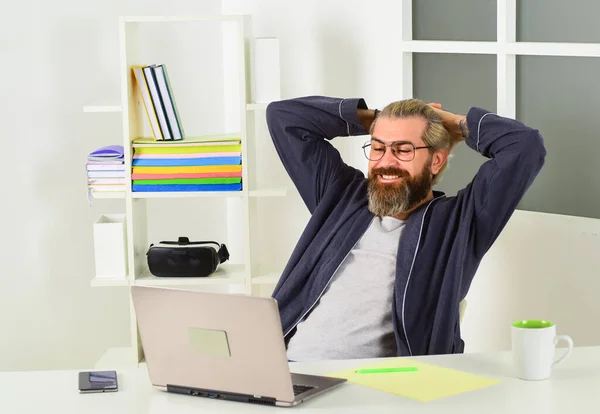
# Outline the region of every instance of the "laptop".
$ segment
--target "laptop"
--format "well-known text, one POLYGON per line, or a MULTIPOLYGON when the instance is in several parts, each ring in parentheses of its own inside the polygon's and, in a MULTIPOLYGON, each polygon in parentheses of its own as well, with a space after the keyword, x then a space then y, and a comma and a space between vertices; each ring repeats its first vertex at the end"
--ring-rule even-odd
POLYGON ((151 383, 156 387, 167 392, 217 399, 276 406, 291 407, 329 390, 344 383, 345 379, 290 373, 277 303, 274 299, 239 295, 208 293, 168 288, 132 286, 131 291, 140 336, 151 383))

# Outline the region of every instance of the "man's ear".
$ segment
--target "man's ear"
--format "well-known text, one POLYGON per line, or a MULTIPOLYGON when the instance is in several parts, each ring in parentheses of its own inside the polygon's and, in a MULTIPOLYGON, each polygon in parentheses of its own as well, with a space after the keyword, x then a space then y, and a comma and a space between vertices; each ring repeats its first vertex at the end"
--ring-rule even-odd
POLYGON ((433 153, 432 158, 431 171, 433 175, 437 175, 447 161, 447 159, 449 154, 449 150, 447 149, 442 149, 433 153))

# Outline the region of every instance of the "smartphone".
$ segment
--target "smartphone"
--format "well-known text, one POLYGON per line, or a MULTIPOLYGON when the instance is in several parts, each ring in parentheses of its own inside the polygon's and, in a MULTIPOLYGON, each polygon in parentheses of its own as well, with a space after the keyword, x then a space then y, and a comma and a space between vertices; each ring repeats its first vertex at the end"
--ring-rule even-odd
POLYGON ((113 392, 118 391, 117 375, 116 371, 91 371, 87 372, 79 372, 79 393, 90 393, 113 392))

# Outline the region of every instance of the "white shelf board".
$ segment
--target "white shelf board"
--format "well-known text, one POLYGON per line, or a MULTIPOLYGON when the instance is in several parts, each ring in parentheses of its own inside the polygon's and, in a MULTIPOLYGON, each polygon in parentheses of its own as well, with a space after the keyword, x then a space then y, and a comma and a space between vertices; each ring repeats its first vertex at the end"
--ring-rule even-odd
POLYGON ((249 196, 252 197, 283 197, 287 195, 287 188, 283 187, 281 188, 264 189, 256 190, 250 190, 249 192, 249 196))
POLYGON ((249 111, 262 110, 266 110, 267 107, 269 103, 251 103, 247 104, 247 110, 249 111))
POLYGON ((91 281, 91 287, 106 287, 125 286, 129 285, 128 279, 121 277, 102 278, 94 277, 91 281))
MULTIPOLYGON (((221 192, 185 192, 132 192, 132 198, 137 199, 154 199, 177 198, 199 198, 206 197, 213 198, 217 197, 226 198, 228 197, 233 198, 240 198, 244 195, 242 191, 221 192)), ((248 192, 250 197, 283 197, 287 195, 287 188, 283 187, 281 188, 272 188, 255 190, 251 190, 248 192)))
POLYGON ((114 112, 122 112, 122 106, 118 105, 86 105, 88 106, 83 106, 83 112, 89 113, 114 112))
POLYGON ((125 191, 105 191, 107 192, 101 191, 92 191, 91 194, 93 199, 121 199, 125 198, 125 191))
POLYGON ((114 347, 112 348, 108 348, 95 364, 93 369, 100 370, 106 370, 121 369, 131 367, 136 367, 135 360, 135 355, 132 347, 114 347))
POLYGON ((279 280, 281 276, 281 272, 273 272, 275 273, 271 273, 264 275, 252 277, 252 284, 254 285, 267 284, 276 284, 279 280))
POLYGON ((236 198, 241 198, 244 192, 240 191, 231 191, 223 192, 225 191, 208 192, 204 191, 196 192, 186 192, 182 191, 180 192, 132 192, 132 198, 137 199, 154 199, 177 198, 204 198, 202 197, 214 198, 218 197, 225 198, 229 197, 236 198))
POLYGON ((207 277, 182 278, 162 277, 153 276, 148 270, 140 277, 135 280, 132 284, 143 286, 186 286, 209 285, 232 284, 245 284, 245 279, 246 273, 244 265, 230 265, 226 264, 219 267, 218 271, 207 277))
POLYGON ((498 42, 468 41, 432 41, 414 40, 412 41, 405 41, 401 43, 402 47, 402 52, 427 53, 442 53, 465 54, 498 54, 498 42))
POLYGON ((215 22, 238 21, 243 18, 243 16, 231 15, 199 15, 177 16, 155 16, 123 16, 124 23, 133 23, 156 22, 215 22))

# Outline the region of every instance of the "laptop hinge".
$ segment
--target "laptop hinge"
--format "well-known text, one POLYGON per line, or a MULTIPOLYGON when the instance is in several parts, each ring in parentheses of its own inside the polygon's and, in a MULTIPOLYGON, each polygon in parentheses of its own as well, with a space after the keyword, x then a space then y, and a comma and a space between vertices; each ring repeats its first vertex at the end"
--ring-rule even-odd
POLYGON ((234 393, 222 391, 211 390, 175 385, 167 384, 167 391, 173 393, 209 398, 252 403, 263 405, 276 405, 276 399, 271 397, 234 393))

